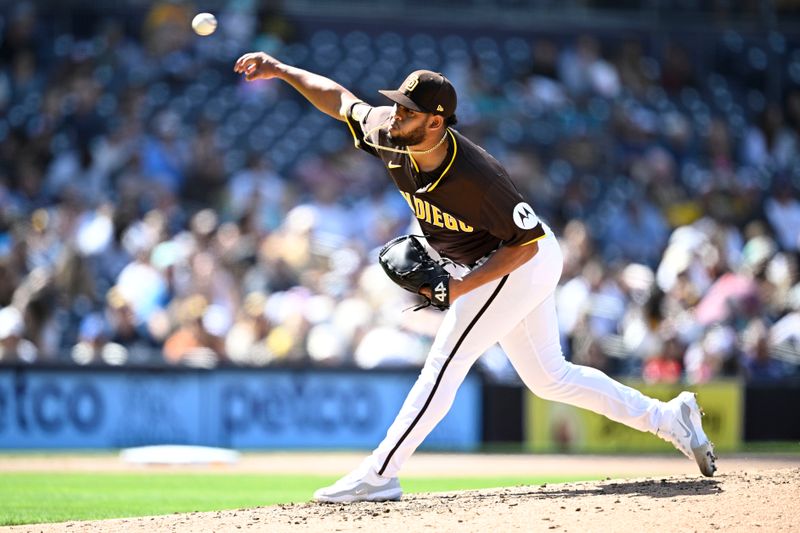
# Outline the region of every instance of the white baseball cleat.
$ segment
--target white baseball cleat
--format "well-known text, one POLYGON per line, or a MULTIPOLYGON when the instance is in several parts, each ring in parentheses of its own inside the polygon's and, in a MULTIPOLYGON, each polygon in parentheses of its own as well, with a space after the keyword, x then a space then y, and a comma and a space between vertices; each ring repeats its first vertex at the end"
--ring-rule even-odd
POLYGON ((703 474, 709 477, 713 476, 716 469, 714 450, 713 445, 703 431, 701 418, 703 414, 697 402, 695 393, 684 391, 667 403, 656 435, 672 444, 690 459, 695 460, 703 474))
POLYGON ((357 469, 330 486, 319 489, 313 495, 314 501, 333 503, 346 503, 362 501, 370 501, 374 502, 399 500, 403 494, 397 477, 388 478, 378 475, 374 470, 370 469, 365 474, 362 469, 357 469))

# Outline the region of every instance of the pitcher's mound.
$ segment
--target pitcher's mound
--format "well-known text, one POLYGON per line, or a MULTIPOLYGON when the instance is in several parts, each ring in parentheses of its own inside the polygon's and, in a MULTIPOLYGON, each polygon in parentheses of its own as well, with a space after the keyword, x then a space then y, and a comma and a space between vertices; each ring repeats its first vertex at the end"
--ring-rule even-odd
MULTIPOLYGON (((632 532, 655 531, 798 531, 800 508, 796 503, 800 487, 800 468, 787 469, 749 472, 729 472, 713 478, 680 476, 627 480, 611 480, 445 493, 406 495, 400 502, 343 504, 304 503, 241 510, 74 523, 74 530, 118 532, 139 531, 213 531, 217 532, 266 531, 306 531, 323 532, 346 531, 451 531, 455 532, 520 531, 617 531, 632 532)), ((35 531, 65 531, 65 524, 37 524, 35 531)), ((19 530, 33 528, 22 526, 19 530)))

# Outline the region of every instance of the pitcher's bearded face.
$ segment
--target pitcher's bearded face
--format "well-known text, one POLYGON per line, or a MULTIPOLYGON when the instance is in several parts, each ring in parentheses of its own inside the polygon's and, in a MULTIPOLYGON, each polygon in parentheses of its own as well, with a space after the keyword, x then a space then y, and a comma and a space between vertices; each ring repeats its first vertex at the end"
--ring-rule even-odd
POLYGON ((408 147, 417 145, 423 142, 425 138, 425 125, 415 128, 410 131, 402 132, 395 128, 390 128, 388 135, 389 139, 394 143, 400 146, 408 147))
POLYGON ((389 126, 388 136, 391 141, 397 145, 406 147, 418 145, 424 141, 426 136, 427 114, 414 111, 399 105, 395 105, 393 114, 390 121, 389 126))

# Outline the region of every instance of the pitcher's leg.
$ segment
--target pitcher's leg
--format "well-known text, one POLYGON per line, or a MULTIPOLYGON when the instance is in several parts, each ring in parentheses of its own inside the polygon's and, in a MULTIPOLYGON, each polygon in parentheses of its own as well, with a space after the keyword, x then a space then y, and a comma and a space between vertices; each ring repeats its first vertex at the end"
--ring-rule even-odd
POLYGON ((460 386, 478 355, 469 358, 465 354, 449 358, 449 354, 431 352, 417 380, 408 395, 394 421, 389 428, 384 439, 373 452, 370 458, 372 467, 382 476, 393 477, 416 449, 447 413, 451 407, 460 386))
POLYGON ((571 364, 564 359, 560 344, 554 296, 552 294, 527 316, 507 335, 501 340, 501 344, 524 383, 535 394, 544 399, 557 401, 581 407, 603 415, 613 420, 642 431, 657 432, 664 403, 616 381, 597 369, 571 364))
POLYGON ((506 332, 497 309, 500 294, 508 290, 506 277, 477 289, 457 300, 444 319, 421 372, 384 439, 366 461, 381 476, 390 477, 395 476, 405 462, 450 409, 460 386, 476 359, 498 339, 498 335, 506 332))

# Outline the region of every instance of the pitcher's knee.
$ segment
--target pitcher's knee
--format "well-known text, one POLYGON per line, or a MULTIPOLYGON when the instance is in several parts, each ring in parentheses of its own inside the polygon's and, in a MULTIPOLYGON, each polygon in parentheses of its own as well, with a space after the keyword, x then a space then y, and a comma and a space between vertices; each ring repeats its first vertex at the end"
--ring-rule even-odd
POLYGON ((542 370, 535 378, 532 382, 525 382, 537 396, 549 400, 556 399, 564 389, 572 386, 568 378, 569 374, 574 370, 574 365, 564 360, 563 364, 541 369, 542 370))

